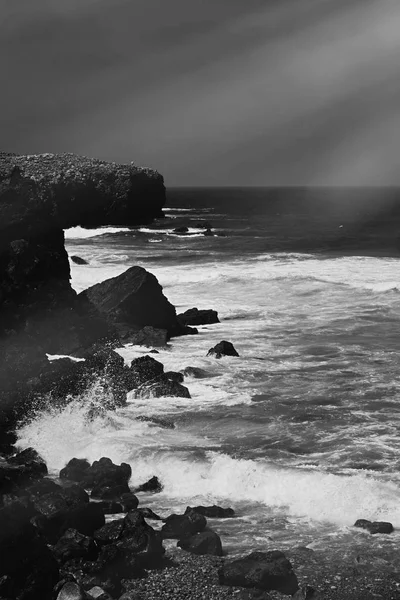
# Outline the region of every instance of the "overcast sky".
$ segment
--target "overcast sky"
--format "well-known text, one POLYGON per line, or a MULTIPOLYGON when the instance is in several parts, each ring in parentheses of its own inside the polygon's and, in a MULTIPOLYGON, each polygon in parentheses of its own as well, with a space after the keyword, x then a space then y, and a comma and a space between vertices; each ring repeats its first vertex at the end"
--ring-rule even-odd
POLYGON ((0 0, 0 62, 1 70, 0 119, 1 149, 24 153, 69 151, 122 162, 132 162, 157 168, 165 177, 166 185, 267 185, 364 184, 371 185, 400 183, 400 3, 396 0, 0 0))

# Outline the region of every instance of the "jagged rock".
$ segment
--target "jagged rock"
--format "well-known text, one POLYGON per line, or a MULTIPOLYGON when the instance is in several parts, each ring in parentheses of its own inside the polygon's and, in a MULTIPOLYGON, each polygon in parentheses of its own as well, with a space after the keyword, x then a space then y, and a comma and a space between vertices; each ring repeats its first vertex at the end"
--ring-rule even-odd
POLYGON ((78 256, 74 255, 73 255, 71 256, 70 257, 71 261, 79 265, 85 265, 90 264, 86 260, 78 256))
POLYGON ((206 528, 207 522, 205 517, 194 511, 191 511, 184 515, 173 514, 163 520, 165 523, 161 530, 162 535, 164 539, 182 539, 187 538, 199 532, 202 532, 206 528))
POLYGON ((179 322, 183 325, 197 325, 212 324, 219 323, 218 315, 217 311, 210 309, 206 309, 200 310, 196 308, 191 308, 193 309, 189 309, 183 313, 177 315, 179 322))
POLYGON ((235 516, 235 511, 231 508, 222 508, 218 506, 214 505, 208 507, 200 506, 192 507, 188 506, 186 509, 185 514, 192 513, 190 512, 194 511, 208 518, 217 518, 222 519, 227 518, 231 518, 235 516))
POLYGON ((82 558, 89 560, 96 560, 98 553, 98 549, 92 538, 81 534, 76 530, 72 529, 68 529, 61 537, 53 548, 53 552, 56 558, 61 562, 65 562, 71 559, 82 558))
POLYGON ((156 476, 153 476, 152 478, 143 484, 135 488, 135 493, 140 492, 161 492, 163 488, 162 484, 156 476))
POLYGON ((93 488, 91 493, 91 497, 104 500, 114 500, 121 499, 122 495, 126 494, 130 492, 128 484, 125 481, 124 483, 115 485, 99 485, 93 488))
MULTIPOLYGON (((108 457, 102 457, 99 461, 94 461, 90 467, 85 470, 83 479, 81 481, 85 488, 106 487, 113 487, 121 485, 125 487, 131 476, 132 472, 130 465, 126 463, 121 463, 121 465, 116 465, 108 457)), ((120 492, 123 493, 130 490, 128 489, 120 492)))
POLYGON ((105 515, 110 514, 118 514, 124 512, 124 509, 122 505, 118 502, 111 500, 104 500, 102 501, 97 503, 101 508, 103 512, 105 515))
POLYGON ((35 450, 29 448, 6 460, 0 462, 0 487, 3 493, 10 493, 22 486, 26 486, 38 479, 42 478, 47 472, 47 468, 44 461, 35 450))
POLYGON ((222 585, 256 588, 264 590, 275 590, 288 595, 293 595, 299 588, 296 576, 292 569, 292 565, 282 552, 278 551, 271 551, 269 552, 254 552, 247 556, 227 563, 219 570, 219 580, 222 585))
POLYGON ((105 591, 100 587, 96 586, 87 591, 87 593, 89 598, 93 598, 95 600, 112 600, 112 597, 105 591))
POLYGON ((188 552, 198 555, 207 555, 222 556, 222 545, 221 540, 218 534, 211 530, 206 530, 182 539, 176 544, 180 547, 188 552))
POLYGON ((135 359, 130 363, 131 385, 131 389, 138 387, 144 383, 153 380, 162 375, 164 371, 164 367, 162 363, 147 355, 135 359))
POLYGON ((90 467, 90 463, 85 459, 72 458, 68 463, 60 472, 60 478, 79 482, 83 480, 85 473, 90 467))
POLYGON ((39 497, 45 494, 54 493, 61 493, 62 488, 52 480, 47 478, 42 478, 44 479, 39 480, 32 485, 26 488, 26 492, 31 498, 39 497))
POLYGON ((366 529, 372 534, 388 534, 393 533, 394 529, 392 524, 388 522, 372 522, 364 519, 360 519, 355 522, 354 526, 360 528, 366 529))
POLYGON ((224 355, 229 356, 233 356, 238 357, 239 355, 231 342, 221 341, 216 346, 212 348, 208 351, 207 356, 214 356, 218 359, 224 355))
POLYGON ((177 319, 175 309, 162 292, 162 288, 155 276, 139 266, 133 266, 120 275, 104 281, 89 288, 80 294, 78 297, 88 299, 107 320, 118 328, 119 324, 124 330, 127 326, 142 328, 146 326, 167 330, 169 337, 183 333, 182 328, 177 319))
POLYGON ((117 541, 122 537, 122 533, 124 526, 124 519, 117 519, 109 522, 99 529, 94 533, 94 538, 99 545, 103 545, 113 543, 117 541))
POLYGON ((166 419, 158 417, 146 416, 139 416, 135 419, 145 422, 153 423, 155 425, 161 428, 168 429, 174 429, 175 425, 173 421, 166 419))

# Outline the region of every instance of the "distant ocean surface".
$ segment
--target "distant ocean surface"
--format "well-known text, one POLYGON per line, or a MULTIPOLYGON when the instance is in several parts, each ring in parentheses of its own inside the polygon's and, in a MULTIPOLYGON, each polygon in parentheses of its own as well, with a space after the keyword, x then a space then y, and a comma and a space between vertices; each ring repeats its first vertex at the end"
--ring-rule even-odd
MULTIPOLYGON (((89 261, 85 267, 71 263, 72 285, 78 291, 120 273, 133 265, 142 265, 156 276, 179 313, 193 307, 217 309, 222 324, 199 327, 199 336, 175 337, 157 357, 168 371, 200 366, 209 375, 203 379, 185 378, 192 398, 131 399, 127 407, 91 421, 87 417, 87 397, 61 411, 42 413, 20 431, 20 444, 37 448, 55 473, 73 456, 94 460, 102 456, 131 463, 134 483, 141 483, 155 474, 161 479, 165 491, 145 499, 161 515, 184 510, 188 504, 217 504, 234 507, 239 517, 218 523, 225 549, 232 554, 251 549, 284 548, 302 545, 341 555, 348 545, 398 545, 400 534, 373 536, 351 528, 356 519, 387 520, 400 528, 400 262, 395 202, 375 199, 373 191, 363 194, 316 192, 311 195, 269 190, 183 189, 169 190, 165 217, 146 227, 93 230, 74 229, 66 231, 67 251, 89 261), (241 358, 206 358, 207 350, 223 339, 232 341, 241 358), (140 416, 158 416, 176 424, 173 430, 136 419, 140 416), (174 227, 188 226, 187 235, 173 234, 174 227), (204 236, 204 227, 212 227, 215 236, 204 236)), ((147 352, 146 348, 129 346, 119 350, 128 361, 147 352)), ((96 387, 87 394, 96 401, 96 387)))

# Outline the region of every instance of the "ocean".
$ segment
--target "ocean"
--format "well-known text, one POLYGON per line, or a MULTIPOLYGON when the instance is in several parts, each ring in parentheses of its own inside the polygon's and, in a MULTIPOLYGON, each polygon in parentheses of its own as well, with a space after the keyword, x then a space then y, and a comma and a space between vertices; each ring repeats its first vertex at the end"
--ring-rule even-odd
MULTIPOLYGON (((339 561, 367 546, 397 554, 400 533, 376 537, 352 527, 357 518, 389 521, 400 529, 400 293, 399 249, 396 230, 398 207, 390 192, 383 197, 375 190, 291 190, 202 188, 169 190, 165 217, 146 227, 87 230, 76 228, 66 231, 67 251, 88 261, 87 266, 71 263, 72 285, 77 292, 138 264, 157 276, 166 296, 180 312, 192 307, 217 309, 221 323, 199 327, 199 335, 173 338, 157 357, 168 370, 180 371, 191 365, 205 370, 205 378, 184 378, 192 398, 129 399, 127 407, 88 419, 88 402, 101 402, 101 388, 94 386, 85 396, 62 409, 43 411, 19 430, 20 447, 33 446, 43 455, 54 477, 71 457, 85 457, 92 461, 106 455, 116 462, 130 462, 133 471, 132 485, 140 484, 156 474, 164 485, 163 493, 145 496, 141 502, 162 515, 183 511, 187 505, 214 504, 234 507, 237 517, 213 523, 231 557, 249 550, 286 549, 300 546, 315 549, 339 561), (241 357, 207 358, 207 351, 221 340, 231 341, 241 357), (164 426, 138 419, 144 416, 164 419, 164 426), (173 234, 174 227, 189 227, 186 235, 173 234), (213 236, 204 236, 204 227, 212 227, 213 236)), ((118 350, 127 361, 147 353, 148 347, 127 346, 118 350)))

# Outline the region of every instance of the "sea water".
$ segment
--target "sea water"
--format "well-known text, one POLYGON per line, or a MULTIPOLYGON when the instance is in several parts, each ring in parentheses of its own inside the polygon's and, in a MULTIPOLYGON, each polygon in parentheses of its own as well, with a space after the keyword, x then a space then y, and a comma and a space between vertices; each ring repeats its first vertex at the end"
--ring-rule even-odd
MULTIPOLYGON (((163 515, 184 510, 187 505, 216 504, 233 507, 238 517, 214 524, 227 551, 233 555, 248 549, 285 548, 303 545, 341 554, 349 545, 398 545, 397 533, 385 538, 351 528, 356 519, 388 520, 400 529, 400 294, 400 268, 393 217, 370 197, 326 199, 324 190, 307 202, 289 192, 277 199, 272 190, 171 190, 164 218, 147 227, 87 229, 76 228, 66 231, 67 251, 88 260, 87 266, 71 263, 72 285, 77 292, 139 264, 157 276, 166 296, 180 312, 192 307, 217 309, 221 323, 199 327, 199 335, 175 338, 156 356, 168 370, 180 371, 191 365, 206 372, 204 379, 184 378, 192 399, 170 398, 134 399, 130 394, 127 407, 88 419, 88 402, 102 401, 102 388, 95 386, 63 410, 45 410, 18 431, 20 447, 33 446, 42 454, 54 476, 71 457, 85 457, 92 461, 104 456, 132 464, 132 485, 140 484, 155 474, 164 486, 163 492, 141 501, 163 515), (221 340, 232 341, 240 357, 207 358, 207 351, 221 340), (161 417, 171 425, 168 429, 138 417, 161 417), (172 230, 187 225, 187 234, 177 235, 172 230), (213 236, 203 236, 206 227, 212 227, 213 236)), ((129 345, 118 350, 127 362, 148 352, 148 348, 129 345)))

